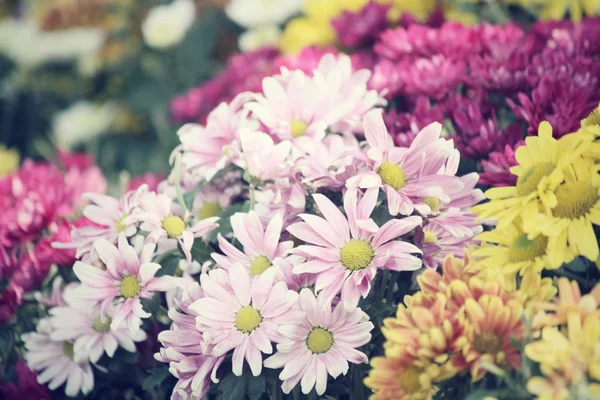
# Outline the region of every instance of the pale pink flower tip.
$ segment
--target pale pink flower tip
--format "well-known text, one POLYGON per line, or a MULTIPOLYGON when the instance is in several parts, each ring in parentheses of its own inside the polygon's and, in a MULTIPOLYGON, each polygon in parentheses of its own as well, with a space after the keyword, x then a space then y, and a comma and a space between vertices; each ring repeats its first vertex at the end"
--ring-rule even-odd
POLYGON ((394 240, 411 231, 422 223, 421 217, 415 216, 399 219, 392 219, 379 228, 370 216, 377 204, 378 188, 367 190, 360 200, 356 189, 349 189, 344 197, 344 207, 346 216, 327 198, 320 194, 313 195, 314 200, 324 218, 308 214, 301 214, 300 218, 305 221, 291 225, 287 231, 307 244, 296 248, 291 252, 309 258, 306 262, 294 266, 294 273, 309 273, 318 274, 315 285, 316 292, 322 291, 328 302, 341 291, 341 299, 347 310, 355 309, 361 296, 366 297, 370 290, 372 281, 378 269, 385 268, 397 271, 412 271, 421 267, 421 261, 410 253, 422 253, 417 247, 407 242, 394 240))
POLYGON ((283 339, 277 347, 278 352, 263 362, 266 368, 284 368, 278 377, 283 381, 282 389, 287 394, 300 382, 302 391, 306 395, 315 387, 318 395, 322 395, 326 389, 328 376, 336 378, 347 373, 349 368, 348 361, 357 364, 368 362, 367 356, 356 349, 369 342, 371 338, 370 333, 374 326, 369 320, 368 315, 358 308, 349 311, 344 308, 342 303, 338 303, 335 308, 331 308, 331 302, 327 300, 321 294, 316 298, 310 289, 302 289, 299 298, 299 305, 306 317, 300 324, 283 325, 278 329, 283 339))

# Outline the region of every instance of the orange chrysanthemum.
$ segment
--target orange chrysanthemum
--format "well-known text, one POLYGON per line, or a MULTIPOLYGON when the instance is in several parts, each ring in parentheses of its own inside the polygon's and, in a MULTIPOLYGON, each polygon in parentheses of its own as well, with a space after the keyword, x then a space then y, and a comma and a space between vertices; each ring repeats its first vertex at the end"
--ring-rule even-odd
POLYGON ((376 357, 371 360, 371 370, 368 377, 364 381, 365 385, 373 390, 374 394, 370 396, 370 400, 431 400, 436 389, 432 387, 429 375, 424 369, 416 367, 410 358, 397 359, 393 358, 376 357))

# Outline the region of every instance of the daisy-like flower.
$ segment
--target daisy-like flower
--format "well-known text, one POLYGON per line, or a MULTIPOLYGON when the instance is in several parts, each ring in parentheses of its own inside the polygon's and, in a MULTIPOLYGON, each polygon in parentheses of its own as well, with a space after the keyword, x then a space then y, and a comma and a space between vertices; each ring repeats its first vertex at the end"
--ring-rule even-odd
POLYGON ((136 351, 135 342, 140 342, 146 339, 146 333, 140 329, 134 333, 130 332, 126 326, 121 326, 114 330, 111 329, 112 316, 117 312, 115 305, 110 305, 105 321, 101 318, 99 309, 77 298, 76 289, 66 288, 64 296, 67 306, 55 307, 49 310, 49 320, 53 328, 50 336, 52 340, 61 341, 68 341, 73 343, 74 361, 81 362, 88 360, 95 364, 105 352, 111 359, 119 346, 132 353, 136 351))
POLYGON ((297 216, 306 210, 306 202, 307 190, 306 186, 296 179, 291 178, 280 179, 273 183, 269 183, 261 187, 255 192, 256 202, 255 209, 264 225, 268 224, 274 216, 278 214, 282 216, 286 228, 290 223, 297 222, 297 216))
POLYGON ((304 319, 304 313, 293 308, 298 299, 298 293, 289 290, 284 282, 275 282, 275 269, 269 269, 253 280, 243 265, 234 265, 228 271, 217 269, 201 276, 201 284, 205 297, 197 300, 189 308, 199 315, 196 319, 198 329, 203 332, 206 344, 213 346, 210 356, 219 357, 233 349, 232 366, 233 373, 237 376, 242 376, 244 358, 247 362, 254 376, 261 374, 263 362, 261 353, 272 354, 272 342, 278 342, 282 339, 277 329, 282 325, 297 325, 304 319))
POLYGON ((187 222, 191 219, 188 211, 184 214, 179 206, 173 203, 172 199, 165 195, 149 192, 142 197, 140 211, 130 217, 133 220, 142 222, 142 229, 149 232, 147 239, 156 242, 164 238, 176 239, 180 245, 188 261, 191 261, 191 249, 194 242, 194 238, 203 236, 209 233, 218 227, 218 217, 214 217, 203 219, 191 225, 187 222))
POLYGON ((216 217, 225 209, 230 206, 234 197, 240 194, 242 188, 236 184, 222 190, 214 185, 207 185, 201 190, 197 194, 194 199, 192 213, 194 217, 201 221, 210 218, 216 217))
POLYGON ((82 283, 78 291, 78 296, 85 300, 92 300, 100 303, 100 314, 102 323, 106 322, 111 305, 116 305, 116 311, 112 316, 111 329, 117 330, 122 322, 126 323, 130 331, 134 334, 140 330, 141 318, 147 318, 152 315, 144 311, 141 302, 141 298, 151 298, 155 292, 169 290, 174 286, 173 278, 167 276, 156 278, 155 274, 162 266, 152 262, 155 246, 147 243, 143 248, 139 256, 132 246, 130 246, 124 234, 120 234, 117 247, 103 239, 96 240, 95 247, 97 252, 106 269, 102 270, 95 266, 81 262, 77 262, 74 267, 74 272, 82 283))
POLYGON ((272 180, 288 177, 290 171, 291 165, 287 160, 292 148, 291 142, 286 140, 279 143, 275 144, 271 136, 261 132, 242 131, 240 135, 241 139, 241 153, 240 158, 235 161, 235 164, 247 171, 251 178, 261 181, 272 180))
POLYGON ((55 390, 66 382, 65 393, 70 397, 76 397, 80 392, 85 395, 92 391, 94 384, 93 372, 89 360, 74 361, 74 346, 72 342, 66 341, 55 341, 50 336, 52 329, 49 319, 43 319, 38 323, 36 332, 24 333, 22 337, 27 351, 25 357, 27 364, 31 370, 38 371, 38 382, 47 385, 50 390, 55 390))
POLYGON ((232 159, 239 151, 239 134, 242 129, 255 130, 259 127, 255 120, 247 117, 247 111, 242 110, 242 106, 248 99, 248 94, 243 94, 236 97, 230 104, 222 103, 211 112, 208 117, 206 127, 196 124, 185 124, 178 132, 181 143, 173 152, 170 159, 171 164, 174 164, 175 157, 178 153, 182 154, 181 160, 184 167, 202 179, 210 180, 217 172, 230 164, 232 159))
POLYGON ((378 189, 368 189, 359 201, 357 190, 348 190, 344 198, 345 217, 334 203, 321 194, 314 194, 313 198, 324 218, 308 214, 301 214, 300 218, 304 221, 289 226, 287 230, 293 235, 307 244, 294 248, 293 253, 307 257, 307 262, 294 266, 294 273, 311 273, 318 274, 315 285, 316 292, 324 291, 325 298, 330 301, 340 292, 342 301, 347 310, 355 309, 361 296, 366 297, 370 290, 372 281, 378 269, 385 268, 397 271, 411 271, 421 267, 421 261, 409 253, 422 253, 417 247, 406 242, 395 240, 421 224, 422 218, 415 216, 402 219, 392 219, 380 228, 370 217, 377 202, 378 189))
POLYGON ((573 140, 568 135, 558 140, 552 138, 552 128, 548 122, 544 121, 539 125, 538 136, 528 137, 525 141, 525 145, 520 147, 514 152, 518 165, 510 168, 511 173, 517 176, 517 182, 515 186, 496 187, 488 190, 485 194, 491 201, 475 206, 471 211, 479 215, 479 219, 492 218, 498 222, 498 226, 502 228, 509 224, 519 215, 537 213, 538 201, 544 194, 539 191, 539 183, 545 179, 553 181, 560 177, 559 170, 560 170, 559 161, 568 149, 572 148, 573 140))
POLYGON ((185 280, 189 282, 195 282, 197 279, 192 276, 198 274, 203 270, 203 265, 196 261, 189 262, 183 258, 179 262, 175 272, 176 277, 182 279, 175 279, 176 287, 174 287, 165 292, 165 296, 167 304, 167 308, 171 309, 176 307, 176 301, 182 299, 183 292, 181 288, 182 284, 176 283, 185 280))
POLYGON ((358 141, 354 135, 328 135, 323 141, 314 144, 314 150, 309 151, 307 155, 299 158, 295 164, 295 169, 299 171, 304 178, 302 182, 316 189, 321 187, 334 188, 340 188, 345 186, 347 179, 357 174, 360 165, 354 157, 354 155, 359 149, 358 141))
POLYGON ((274 266, 276 270, 276 278, 281 279, 282 272, 279 267, 287 253, 294 245, 291 241, 280 242, 283 223, 281 215, 276 214, 265 227, 254 210, 247 213, 236 213, 230 218, 234 236, 243 245, 243 252, 239 250, 219 234, 218 239, 220 248, 224 255, 213 253, 212 257, 218 266, 228 270, 236 264, 242 265, 253 276, 259 275, 274 266))
POLYGON ((347 311, 340 302, 332 309, 331 302, 321 295, 316 298, 311 289, 304 289, 300 292, 299 301, 300 309, 304 312, 305 318, 297 324, 287 324, 279 327, 279 331, 283 338, 282 342, 277 345, 278 352, 263 362, 267 368, 284 368, 278 377, 283 381, 282 388, 284 393, 288 393, 300 382, 303 394, 308 394, 315 388, 318 395, 322 395, 326 391, 328 376, 335 378, 348 372, 349 366, 348 362, 356 364, 369 362, 367 356, 356 349, 364 345, 370 341, 371 337, 370 333, 374 326, 369 320, 369 316, 359 308, 347 311))
POLYGON ((442 126, 438 123, 432 123, 419 133, 408 149, 395 147, 391 137, 387 131, 380 111, 374 110, 366 115, 364 119, 365 136, 370 147, 367 153, 369 160, 369 170, 358 174, 347 181, 346 187, 375 188, 382 188, 386 195, 390 214, 394 216, 398 214, 409 215, 414 212, 414 200, 424 198, 442 199, 448 201, 447 192, 454 192, 462 189, 463 184, 457 177, 438 174, 454 150, 452 143, 440 137, 442 126))
POLYGON ((550 247, 549 255, 557 267, 563 262, 570 262, 575 257, 581 255, 593 261, 597 260, 599 256, 598 240, 594 240, 594 225, 600 225, 600 174, 599 176, 600 166, 589 159, 578 158, 564 171, 565 175, 564 181, 555 187, 549 195, 550 204, 555 204, 548 213, 537 213, 531 221, 528 231, 535 234, 544 234, 550 237, 550 247))
POLYGON ((450 233, 436 224, 427 221, 415 234, 415 242, 423 252, 422 260, 424 265, 429 268, 435 269, 443 263, 443 261, 448 254, 452 254, 457 257, 462 257, 464 248, 468 247, 468 245, 476 242, 473 238, 476 234, 481 232, 482 228, 478 224, 478 229, 470 232, 470 234, 462 236, 455 236, 450 233))
POLYGON ((224 356, 218 357, 209 356, 213 348, 204 346, 203 334, 196 327, 196 314, 189 306, 204 296, 201 287, 197 282, 188 280, 177 280, 177 287, 182 293, 181 299, 176 300, 177 308, 170 308, 169 315, 172 321, 170 329, 159 333, 158 338, 162 345, 160 352, 155 354, 155 359, 161 362, 169 363, 169 371, 179 380, 173 389, 172 400, 201 399, 205 397, 210 387, 210 382, 219 383, 215 373, 225 358, 224 356))
POLYGON ((95 241, 102 238, 116 245, 119 236, 122 232, 127 238, 136 235, 138 222, 130 218, 138 209, 141 197, 148 192, 147 185, 142 185, 135 190, 128 192, 119 199, 104 195, 93 193, 88 193, 84 195, 91 203, 84 208, 83 214, 97 226, 85 226, 73 229, 71 233, 72 243, 52 243, 55 248, 76 248, 76 257, 89 264, 98 259, 93 245, 95 241))

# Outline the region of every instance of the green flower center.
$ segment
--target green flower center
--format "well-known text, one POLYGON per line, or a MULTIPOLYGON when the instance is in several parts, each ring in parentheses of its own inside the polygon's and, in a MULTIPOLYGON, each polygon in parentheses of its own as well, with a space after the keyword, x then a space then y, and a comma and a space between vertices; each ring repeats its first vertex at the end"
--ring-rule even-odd
POLYGON ((75 359, 74 358, 74 344, 69 342, 64 342, 63 347, 63 354, 71 360, 75 359))
POLYGON ((598 191, 590 182, 567 182, 558 187, 555 192, 557 199, 557 206, 552 210, 552 214, 556 217, 574 219, 584 216, 595 206, 599 199, 598 191))
POLYGON ((428 197, 424 198, 421 198, 421 201, 430 207, 432 211, 437 212, 440 210, 440 204, 439 199, 432 197, 428 197))
POLYGON ((198 218, 201 220, 217 216, 222 210, 222 209, 219 203, 215 202, 207 202, 201 207, 198 214, 198 218))
POLYGON ((399 385, 403 390, 404 392, 409 393, 416 393, 421 389, 421 385, 419 381, 419 377, 421 373, 421 370, 415 367, 410 367, 400 374, 399 379, 399 385))
POLYGON ((125 276, 121 282, 120 288, 120 292, 122 296, 128 299, 133 298, 139 295, 140 291, 140 286, 139 281, 136 277, 132 276, 125 276))
POLYGON ((293 138, 297 138, 301 136, 305 135, 306 132, 308 128, 308 124, 301 120, 295 119, 290 121, 290 128, 291 134, 293 138))
POLYGON ((258 310, 251 306, 242 307, 237 313, 235 320, 235 327, 240 331, 244 333, 250 333, 260 325, 262 321, 262 318, 258 310))
POLYGON ((475 335, 473 342, 473 346, 476 351, 481 354, 493 354, 497 353, 502 350, 502 340, 497 334, 490 332, 483 332, 475 335))
POLYGON ((340 250, 340 261, 346 268, 352 271, 356 271, 364 269, 372 262, 375 254, 374 250, 370 243, 363 240, 353 239, 342 247, 340 250))
POLYGON ((533 261, 535 258, 543 256, 547 250, 548 238, 543 235, 539 235, 535 238, 531 240, 528 239, 527 234, 522 234, 509 246, 508 253, 508 257, 509 261, 514 262, 533 261))
POLYGON ((251 262, 250 271, 252 276, 260 275, 273 265, 272 264, 269 259, 265 256, 258 256, 251 262))
POLYGON ((307 338, 306 344, 310 351, 316 354, 321 354, 326 352, 330 350, 334 343, 333 334, 329 331, 323 328, 316 327, 311 330, 307 338))
POLYGON ((99 317, 93 321, 93 325, 92 326, 93 330, 100 333, 104 333, 109 332, 112 320, 110 317, 106 317, 106 322, 102 322, 101 318, 99 317))
POLYGON ((406 182, 406 176, 401 167, 397 165, 390 162, 383 162, 377 170, 377 172, 381 178, 383 183, 391 187, 395 190, 399 190, 405 186, 406 182))
POLYGON ((186 227, 186 225, 182 218, 178 216, 168 216, 163 220, 162 227, 167 233, 169 237, 174 238, 181 236, 183 231, 186 227))
POLYGON ((118 220, 116 224, 116 229, 117 233, 119 233, 123 232, 126 228, 122 223, 128 216, 127 214, 123 214, 118 220))
POLYGON ((424 243, 436 243, 438 240, 436 235, 430 231, 425 230, 423 231, 424 235, 424 243))
POLYGON ((516 185, 516 189, 519 196, 525 196, 536 191, 539 183, 542 178, 549 175, 554 169, 554 165, 548 162, 542 162, 536 164, 530 169, 525 173, 518 178, 516 185))

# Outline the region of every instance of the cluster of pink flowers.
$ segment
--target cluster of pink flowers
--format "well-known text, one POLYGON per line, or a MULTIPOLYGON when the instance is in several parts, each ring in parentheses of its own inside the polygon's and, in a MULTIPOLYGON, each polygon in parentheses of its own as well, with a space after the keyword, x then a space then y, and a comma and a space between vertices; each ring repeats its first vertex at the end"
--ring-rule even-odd
POLYGON ((71 228, 85 226, 92 223, 84 217, 77 217, 77 212, 82 206, 81 193, 86 192, 105 192, 106 182, 101 172, 94 164, 94 160, 84 155, 59 153, 60 166, 50 163, 27 160, 18 171, 0 180, 0 278, 0 283, 5 287, 0 294, 0 324, 5 324, 12 318, 22 301, 25 293, 38 289, 46 277, 52 265, 71 266, 75 261, 75 250, 54 249, 51 243, 69 238, 71 228))
MULTIPOLYGON (((179 130, 180 144, 172 154, 173 171, 155 196, 178 200, 164 205, 165 213, 132 212, 122 222, 135 221, 154 226, 146 230, 151 238, 167 214, 177 208, 177 215, 228 216, 231 233, 220 228, 216 236, 204 236, 204 241, 217 242, 209 262, 201 267, 200 285, 185 276, 174 279, 178 288, 169 314, 173 322, 170 330, 158 335, 163 347, 155 358, 169 363, 172 374, 179 379, 172 397, 180 400, 205 396, 227 354, 232 354, 231 365, 233 374, 241 376, 246 362, 252 374, 258 376, 264 368, 281 368, 282 391, 289 393, 298 383, 305 394, 316 388, 318 395, 325 392, 328 378, 346 374, 350 363, 365 363, 368 357, 356 349, 369 341, 372 323, 359 306, 372 292, 373 279, 384 270, 412 273, 423 267, 436 268, 447 253, 462 257, 462 249, 483 229, 468 209, 484 198, 476 187, 477 173, 456 177, 460 156, 452 141, 443 137, 441 124, 433 121, 406 143, 396 141, 395 126, 386 127, 381 107, 388 104, 382 93, 369 87, 372 75, 368 69, 356 69, 349 56, 314 50, 281 63, 279 73, 264 78, 256 91, 239 93, 229 103, 223 102, 207 115, 205 125, 188 123, 179 130), (232 215, 226 211, 242 201, 245 209, 232 215)), ((186 253, 185 239, 179 246, 186 253)))
MULTIPOLYGON (((444 122, 451 126, 456 145, 464 157, 482 163, 482 184, 494 185, 510 185, 512 179, 507 167, 524 134, 535 134, 540 121, 547 120, 553 125, 556 137, 576 130, 580 121, 600 102, 600 62, 594 57, 599 47, 600 20, 595 18, 585 19, 576 25, 570 22, 537 22, 528 32, 521 26, 509 23, 505 26, 483 24, 473 27, 443 21, 442 13, 434 12, 425 25, 418 24, 407 15, 403 16, 399 27, 390 27, 387 16, 387 6, 372 2, 358 12, 345 12, 332 22, 341 43, 350 50, 353 68, 366 68, 372 72, 367 86, 383 93, 397 107, 389 109, 390 130, 397 144, 408 146, 419 131, 433 121, 444 122), (503 108, 508 113, 513 113, 520 122, 496 113, 503 108)), ((309 71, 324 53, 336 51, 308 48, 296 56, 279 55, 276 50, 263 50, 234 57, 226 70, 213 80, 173 100, 172 115, 178 121, 204 120, 210 107, 202 109, 193 104, 215 106, 222 101, 230 101, 235 95, 247 91, 256 91, 259 86, 258 78, 276 75, 282 65, 309 71), (211 90, 218 83, 227 88, 227 92, 211 90)))

